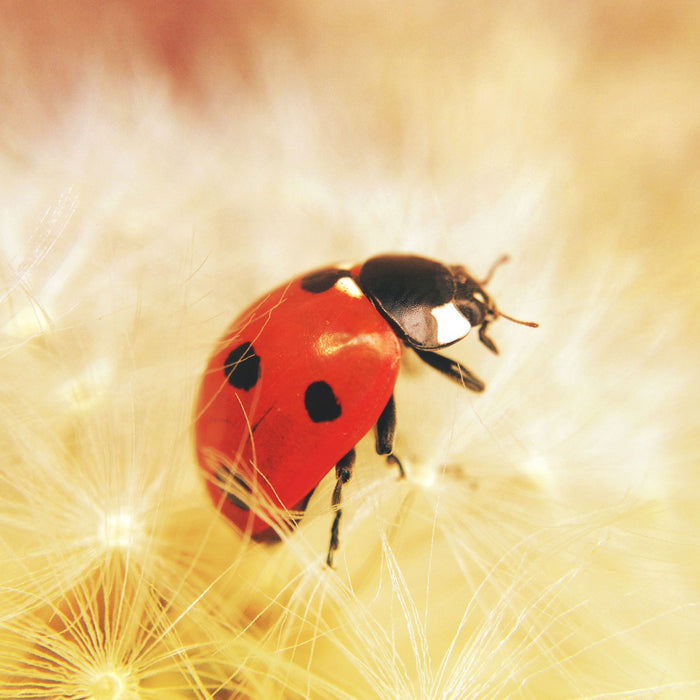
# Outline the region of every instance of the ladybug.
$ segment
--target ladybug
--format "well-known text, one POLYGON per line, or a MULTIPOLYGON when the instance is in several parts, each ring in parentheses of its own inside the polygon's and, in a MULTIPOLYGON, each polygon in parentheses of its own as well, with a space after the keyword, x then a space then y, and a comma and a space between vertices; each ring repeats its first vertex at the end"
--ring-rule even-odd
POLYGON ((205 474, 208 493, 229 520, 257 541, 278 539, 270 521, 296 524, 316 486, 333 467, 337 477, 331 503, 335 512, 326 562, 330 567, 338 545, 342 485, 349 481, 355 460, 355 444, 374 427, 377 452, 404 473, 400 461, 392 454, 397 414, 393 396, 404 345, 431 367, 470 391, 482 392, 485 384, 461 364, 435 352, 462 339, 475 327, 482 344, 496 354, 498 349, 486 333, 490 323, 499 316, 533 327, 537 324, 514 320, 498 311, 484 289, 492 273, 479 283, 461 265, 450 265, 415 255, 385 254, 353 266, 323 267, 287 282, 251 305, 230 325, 207 364, 196 404, 194 429, 197 460, 205 474))

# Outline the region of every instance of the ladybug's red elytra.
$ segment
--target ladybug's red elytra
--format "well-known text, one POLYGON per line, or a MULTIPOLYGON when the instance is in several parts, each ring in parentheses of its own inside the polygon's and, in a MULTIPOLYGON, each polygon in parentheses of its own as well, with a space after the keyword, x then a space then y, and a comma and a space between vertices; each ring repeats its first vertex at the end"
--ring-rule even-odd
POLYGON ((483 289, 491 275, 479 283, 464 268, 413 255, 386 254, 352 267, 326 267, 301 276, 271 291, 244 311, 228 328, 207 364, 196 405, 195 422, 196 453, 211 497, 230 521, 257 540, 276 538, 269 521, 254 514, 249 505, 251 498, 259 497, 259 507, 292 524, 291 510, 302 511, 315 487, 333 467, 337 478, 332 503, 335 512, 327 558, 330 567, 337 549, 342 485, 350 478, 355 459, 355 446, 374 426, 377 452, 404 472, 393 452, 396 412, 393 393, 400 366, 402 345, 415 352, 424 362, 468 390, 481 392, 485 384, 459 363, 434 351, 463 339, 472 328, 477 328, 480 341, 495 354, 498 348, 486 334, 489 324, 501 314, 483 289))

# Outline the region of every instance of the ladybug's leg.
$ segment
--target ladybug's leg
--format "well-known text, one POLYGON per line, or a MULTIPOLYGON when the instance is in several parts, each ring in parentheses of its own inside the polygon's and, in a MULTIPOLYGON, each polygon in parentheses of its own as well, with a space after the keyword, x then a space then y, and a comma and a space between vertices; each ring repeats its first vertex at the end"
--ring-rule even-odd
POLYGON ((417 355, 426 363, 453 381, 470 390, 477 392, 483 391, 485 387, 484 383, 462 365, 456 361, 431 351, 413 348, 417 355))
POLYGON ((376 446, 376 452, 380 455, 386 455, 388 463, 397 466, 401 477, 405 477, 405 472, 399 459, 393 453, 393 447, 396 424, 396 410, 394 397, 392 395, 379 417, 375 426, 376 446))
POLYGON ((353 447, 336 465, 336 483, 332 497, 332 505, 335 510, 335 515, 331 530, 331 535, 326 563, 329 567, 333 568, 333 555, 339 546, 339 523, 342 515, 341 502, 341 496, 342 486, 350 479, 355 461, 355 451, 353 447))
POLYGON ((484 321, 479 329, 478 335, 481 342, 484 345, 491 351, 495 354, 499 353, 498 349, 494 342, 486 334, 486 330, 490 321, 484 321))

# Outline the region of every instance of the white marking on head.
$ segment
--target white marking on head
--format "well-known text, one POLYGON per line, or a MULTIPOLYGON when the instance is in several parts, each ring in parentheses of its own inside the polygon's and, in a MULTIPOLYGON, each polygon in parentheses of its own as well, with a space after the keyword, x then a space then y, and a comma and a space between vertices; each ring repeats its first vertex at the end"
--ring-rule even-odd
POLYGON ((466 336, 471 328, 471 325, 464 315, 463 316, 451 301, 441 306, 433 308, 431 312, 437 323, 437 338, 440 345, 452 343, 466 336))
POLYGON ((342 277, 334 285, 336 289, 354 298, 361 298, 364 294, 354 280, 350 277, 342 277))

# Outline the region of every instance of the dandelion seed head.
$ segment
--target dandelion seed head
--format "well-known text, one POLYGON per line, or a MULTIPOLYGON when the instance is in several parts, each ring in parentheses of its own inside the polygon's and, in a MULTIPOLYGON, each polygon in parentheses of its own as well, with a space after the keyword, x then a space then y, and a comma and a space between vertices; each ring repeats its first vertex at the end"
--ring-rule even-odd
POLYGON ((58 388, 58 396, 78 410, 85 411, 96 405, 97 402, 107 396, 114 380, 114 366, 110 358, 102 357, 90 363, 80 372, 72 376, 58 388))
POLYGON ((136 684, 129 676, 128 672, 122 669, 116 669, 106 668, 102 672, 96 673, 94 677, 90 682, 87 688, 88 700, 139 700, 136 684))
POLYGON ((426 463, 412 462, 409 466, 404 465, 408 472, 411 480, 415 485, 424 489, 429 489, 434 488, 439 479, 439 469, 430 464, 426 463))
POLYGON ((105 513, 102 527, 100 540, 105 550, 129 550, 142 540, 143 528, 135 512, 128 512, 120 511, 112 513, 105 513))
POLYGON ((552 494, 556 489, 556 481, 553 466, 545 455, 536 453, 523 460, 519 464, 519 469, 532 483, 536 485, 541 492, 547 494, 552 494))
POLYGON ((40 310, 29 304, 23 307, 2 326, 2 331, 12 338, 24 340, 38 335, 44 333, 49 330, 47 320, 45 314, 40 310))

